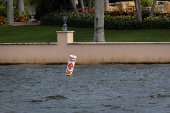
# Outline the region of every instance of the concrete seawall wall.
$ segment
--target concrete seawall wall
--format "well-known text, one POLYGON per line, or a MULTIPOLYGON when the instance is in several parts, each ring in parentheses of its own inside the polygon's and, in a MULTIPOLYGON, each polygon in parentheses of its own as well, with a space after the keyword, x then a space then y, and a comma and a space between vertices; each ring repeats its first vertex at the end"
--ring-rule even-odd
POLYGON ((16 63, 36 63, 40 64, 57 63, 67 63, 68 61, 69 55, 73 54, 77 56, 77 59, 76 64, 89 64, 110 63, 170 63, 170 43, 139 43, 132 43, 128 42, 124 43, 114 43, 110 42, 102 43, 93 42, 74 43, 73 40, 73 31, 69 31, 65 32, 61 31, 57 31, 57 39, 58 39, 57 43, 1 43, 0 46, 0 64, 4 64, 9 63, 11 64, 16 63))

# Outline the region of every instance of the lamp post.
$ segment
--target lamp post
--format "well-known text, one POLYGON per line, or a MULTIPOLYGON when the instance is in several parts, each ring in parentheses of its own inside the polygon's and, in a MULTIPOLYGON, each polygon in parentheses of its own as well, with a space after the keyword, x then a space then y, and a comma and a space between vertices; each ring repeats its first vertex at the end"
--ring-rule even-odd
POLYGON ((67 11, 65 11, 62 16, 63 18, 64 23, 62 29, 63 31, 67 31, 67 24, 66 23, 68 19, 68 14, 65 12, 67 11))

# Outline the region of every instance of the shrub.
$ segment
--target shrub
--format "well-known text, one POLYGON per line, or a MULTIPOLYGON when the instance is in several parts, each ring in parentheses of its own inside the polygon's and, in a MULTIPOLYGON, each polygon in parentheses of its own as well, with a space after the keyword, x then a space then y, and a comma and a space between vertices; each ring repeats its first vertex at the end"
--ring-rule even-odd
MULTIPOLYGON (((123 29, 121 30, 126 29, 139 29, 143 28, 141 26, 141 22, 136 20, 121 20, 118 18, 116 19, 105 19, 105 29, 123 29)), ((73 18, 69 18, 67 24, 70 27, 76 27, 89 28, 93 28, 94 26, 94 19, 81 19, 73 18)), ((47 16, 42 17, 41 20, 41 25, 52 26, 61 26, 63 25, 63 21, 62 17, 54 16, 56 17, 52 17, 45 15, 47 16)))
POLYGON ((50 26, 61 26, 63 22, 63 21, 62 17, 58 16, 50 16, 50 14, 46 14, 45 16, 41 17, 40 21, 41 19, 40 23, 41 21, 41 25, 50 26))
POLYGON ((140 0, 141 2, 142 7, 152 7, 153 1, 154 0, 140 0))
POLYGON ((0 16, 6 17, 7 15, 7 8, 5 7, 0 7, 0 16))
MULTIPOLYGON (((7 8, 5 7, 0 7, 0 16, 7 17, 7 8)), ((14 15, 19 15, 19 13, 15 8, 14 11, 14 15)))
POLYGON ((133 16, 137 15, 136 12, 130 12, 116 11, 105 11, 104 14, 107 15, 114 16, 118 16, 125 15, 125 16, 129 15, 133 16))
POLYGON ((115 16, 105 15, 105 20, 122 20, 120 21, 125 20, 136 20, 137 18, 137 16, 132 16, 128 15, 128 16, 123 15, 119 16, 115 16))
POLYGON ((0 16, 0 25, 6 25, 6 18, 2 16, 0 16))
POLYGON ((170 18, 165 16, 161 17, 148 17, 143 20, 147 21, 145 20, 158 21, 170 21, 170 18))
POLYGON ((152 20, 147 20, 142 22, 143 28, 148 29, 170 29, 170 28, 169 24, 170 26, 170 21, 166 21, 152 20))
POLYGON ((107 29, 115 29, 126 30, 141 29, 142 27, 141 26, 141 22, 136 20, 129 20, 125 21, 117 20, 105 20, 105 22, 104 26, 105 24, 104 28, 107 29))
POLYGON ((170 15, 170 13, 154 13, 154 16, 159 16, 164 15, 167 16, 165 15, 170 15))
MULTIPOLYGON (((92 8, 90 10, 90 14, 94 14, 95 10, 96 9, 92 8)), ((84 7, 85 14, 88 14, 88 7, 84 7)), ((82 10, 83 9, 79 8, 77 9, 80 14, 82 11, 82 10)))
POLYGON ((24 4, 29 5, 37 5, 39 2, 39 0, 24 0, 24 4))
POLYGON ((19 13, 15 8, 14 11, 14 15, 19 15, 19 13))
MULTIPOLYGON (((132 20, 136 19, 136 15, 133 16, 133 13, 129 13, 129 11, 127 16, 123 15, 119 16, 113 16, 109 13, 106 15, 104 15, 105 19, 120 20, 132 20)), ((48 14, 45 15, 48 16, 52 16, 55 17, 53 16, 62 17, 63 12, 60 13, 59 11, 55 11, 55 12, 48 14)), ((85 18, 84 16, 83 18, 82 13, 79 13, 80 17, 83 19, 94 19, 94 14, 86 14, 85 18)), ((69 11, 67 12, 68 14, 68 18, 77 18, 75 13, 73 11, 69 11)))
MULTIPOLYGON (((55 16, 62 17, 62 15, 64 12, 55 11, 49 14, 45 14, 51 16, 55 16)), ((75 12, 71 11, 68 11, 67 13, 69 18, 77 18, 75 12)), ((94 18, 94 14, 88 14, 84 17, 83 16, 81 12, 79 12, 80 17, 82 18, 94 18)))
POLYGON ((13 6, 16 6, 17 2, 17 0, 13 0, 13 6))
POLYGON ((20 15, 15 15, 14 18, 14 22, 27 22, 30 18, 23 15, 19 16, 20 15))
MULTIPOLYGON (((155 13, 154 11, 153 16, 154 17, 166 17, 164 16, 168 17, 169 16, 170 18, 170 13, 155 13)), ((142 14, 142 20, 143 20, 148 17, 149 17, 150 12, 146 11, 143 11, 142 14)))
POLYGON ((94 19, 94 14, 88 14, 84 17, 82 18, 84 19, 94 19))
MULTIPOLYGON (((110 16, 110 14, 106 15, 105 16, 104 24, 105 29, 119 29, 123 30, 140 29, 152 29, 150 28, 157 29, 170 29, 170 13, 162 16, 161 15, 157 17, 148 17, 146 18, 142 21, 138 21, 136 15, 134 16, 129 15, 127 16, 123 15, 119 16, 110 16)), ((69 12, 69 16, 68 21, 67 23, 68 27, 80 27, 93 28, 94 24, 94 14, 90 14, 85 16, 85 17, 80 19, 76 18, 76 17, 73 12, 69 12)), ((62 26, 64 22, 63 21, 61 14, 56 12, 55 13, 47 14, 41 18, 41 25, 52 26, 62 26)))

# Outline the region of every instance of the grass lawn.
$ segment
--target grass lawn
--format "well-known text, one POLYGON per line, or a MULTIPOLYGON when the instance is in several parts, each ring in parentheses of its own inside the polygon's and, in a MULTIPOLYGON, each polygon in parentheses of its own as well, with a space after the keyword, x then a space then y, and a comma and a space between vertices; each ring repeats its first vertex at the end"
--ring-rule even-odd
MULTIPOLYGON (((56 42, 57 40, 56 30, 57 31, 61 31, 62 27, 60 26, 12 26, 6 25, 4 26, 0 26, 0 43, 19 43, 42 42, 56 42)), ((105 34, 106 42, 170 42, 170 29, 145 29, 141 30, 105 30, 105 34)), ((75 31, 74 34, 74 41, 77 42, 92 42, 93 40, 93 33, 94 33, 93 29, 88 28, 84 28, 68 27, 68 30, 71 31, 75 31)))

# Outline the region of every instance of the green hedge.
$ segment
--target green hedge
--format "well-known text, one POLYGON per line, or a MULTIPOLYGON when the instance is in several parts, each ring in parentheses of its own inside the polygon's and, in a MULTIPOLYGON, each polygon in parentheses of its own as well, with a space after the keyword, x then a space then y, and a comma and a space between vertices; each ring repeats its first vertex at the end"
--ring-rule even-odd
MULTIPOLYGON (((129 20, 125 19, 120 19, 120 17, 116 19, 105 19, 104 24, 105 29, 116 29, 125 30, 142 29, 170 29, 170 18, 168 17, 161 18, 159 17, 149 17, 142 21, 138 21, 138 20, 133 18, 129 18, 129 20)), ((72 18, 68 18, 67 26, 70 27, 90 28, 92 28, 94 27, 94 19, 88 19, 86 18, 82 19, 72 18)), ((41 18, 41 25, 50 26, 61 26, 63 25, 63 21, 61 16, 52 16, 46 15, 41 18)))
MULTIPOLYGON (((70 18, 69 18, 67 22, 67 24, 68 26, 77 27, 89 28, 93 28, 93 20, 85 19, 70 18)), ((41 25, 50 26, 62 26, 63 24, 63 19, 60 17, 55 16, 53 17, 52 18, 48 16, 45 16, 41 18, 41 25)))

